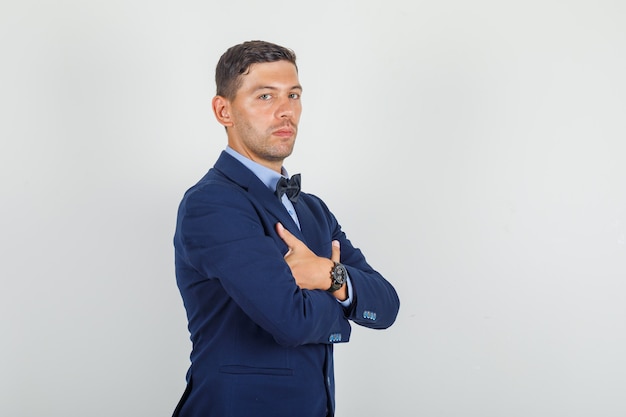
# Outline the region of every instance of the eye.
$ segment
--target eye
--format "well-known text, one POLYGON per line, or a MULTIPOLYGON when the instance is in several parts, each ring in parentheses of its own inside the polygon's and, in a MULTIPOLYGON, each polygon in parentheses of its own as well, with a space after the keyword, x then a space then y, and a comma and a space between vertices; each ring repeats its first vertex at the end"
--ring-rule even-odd
POLYGON ((292 93, 288 96, 292 99, 296 100, 300 99, 300 94, 296 93, 292 93))
POLYGON ((267 100, 271 99, 271 95, 269 94, 263 94, 259 96, 259 99, 263 100, 267 100))

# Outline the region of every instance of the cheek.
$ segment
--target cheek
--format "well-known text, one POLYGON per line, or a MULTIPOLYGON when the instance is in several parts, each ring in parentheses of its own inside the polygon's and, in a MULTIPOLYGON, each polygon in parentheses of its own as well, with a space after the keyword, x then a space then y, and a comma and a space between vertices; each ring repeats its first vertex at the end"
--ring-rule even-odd
POLYGON ((298 102, 297 106, 294 107, 294 118, 297 120, 299 120, 302 112, 302 105, 298 102))

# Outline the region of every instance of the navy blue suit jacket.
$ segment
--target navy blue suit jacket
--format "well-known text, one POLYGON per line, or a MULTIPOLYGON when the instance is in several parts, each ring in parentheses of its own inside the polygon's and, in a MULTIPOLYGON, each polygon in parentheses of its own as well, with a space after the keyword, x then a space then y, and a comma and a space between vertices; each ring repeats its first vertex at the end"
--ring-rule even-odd
POLYGON ((333 343, 349 341, 351 328, 348 320, 370 328, 385 329, 395 321, 399 307, 399 299, 392 285, 368 265, 361 251, 351 245, 335 218, 320 199, 303 192, 295 207, 301 226, 300 231, 279 199, 248 169, 224 151, 213 168, 194 186, 185 193, 179 208, 174 244, 177 282, 187 314, 192 343, 191 365, 187 374, 187 388, 174 414, 183 417, 265 417, 323 417, 334 413, 333 343), (341 245, 341 262, 346 266, 353 288, 353 301, 350 308, 344 309, 332 294, 322 290, 303 290, 297 286, 284 257, 287 247, 275 231, 278 221, 319 256, 330 258, 332 240, 339 240, 341 245))

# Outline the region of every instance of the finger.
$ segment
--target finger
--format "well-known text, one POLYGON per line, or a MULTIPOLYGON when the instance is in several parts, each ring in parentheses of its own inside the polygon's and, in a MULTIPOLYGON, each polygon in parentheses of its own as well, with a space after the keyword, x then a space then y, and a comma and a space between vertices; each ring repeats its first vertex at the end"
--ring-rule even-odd
POLYGON ((332 241, 331 252, 331 257, 330 259, 335 262, 339 262, 340 260, 340 244, 338 240, 334 240, 332 241))
POLYGON ((285 242, 290 251, 298 244, 299 240, 292 234, 280 223, 280 222, 276 224, 276 229, 277 233, 281 239, 285 242))

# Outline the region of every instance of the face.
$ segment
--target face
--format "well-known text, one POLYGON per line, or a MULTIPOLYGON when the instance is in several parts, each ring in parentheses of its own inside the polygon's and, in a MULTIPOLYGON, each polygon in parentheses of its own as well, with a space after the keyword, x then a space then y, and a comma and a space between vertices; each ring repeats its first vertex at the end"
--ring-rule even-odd
MULTIPOLYGON (((300 100, 302 89, 299 83, 296 67, 288 61, 252 64, 248 73, 242 76, 242 84, 232 101, 224 100, 224 110, 227 117, 223 122, 218 115, 218 120, 227 127, 229 145, 235 150, 254 161, 280 172, 283 160, 292 153, 297 133, 298 125, 302 109, 300 100)), ((218 112, 214 102, 214 111, 218 112)))

